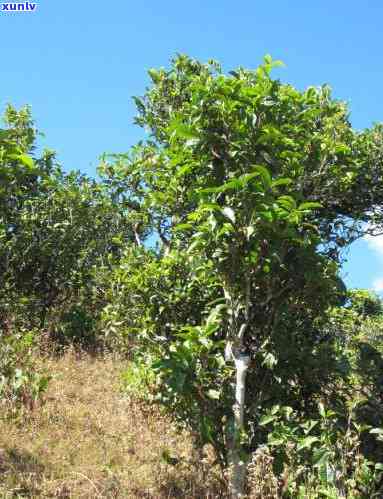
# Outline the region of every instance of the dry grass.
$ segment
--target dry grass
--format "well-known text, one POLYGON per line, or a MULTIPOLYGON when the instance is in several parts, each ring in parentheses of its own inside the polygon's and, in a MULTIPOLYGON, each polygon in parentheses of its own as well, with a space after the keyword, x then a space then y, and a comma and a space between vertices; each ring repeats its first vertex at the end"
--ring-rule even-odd
POLYGON ((211 469, 207 478, 209 465, 196 459, 192 460, 193 452, 190 439, 186 433, 177 432, 165 418, 160 416, 155 408, 142 408, 137 404, 123 397, 119 389, 119 374, 124 366, 122 362, 111 358, 93 358, 84 355, 80 358, 71 352, 60 359, 44 361, 50 372, 57 374, 51 382, 44 405, 28 415, 0 420, 0 497, 106 498, 215 498, 222 497, 218 483, 212 476, 211 469), (161 456, 168 451, 177 463, 173 465, 166 463, 161 456))

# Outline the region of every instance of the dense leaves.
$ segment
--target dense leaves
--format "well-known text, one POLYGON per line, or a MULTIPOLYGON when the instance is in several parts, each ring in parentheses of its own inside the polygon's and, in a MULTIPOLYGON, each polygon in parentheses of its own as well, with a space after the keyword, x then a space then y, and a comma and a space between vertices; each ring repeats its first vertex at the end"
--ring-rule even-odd
POLYGON ((105 184, 89 179, 78 172, 64 173, 57 164, 53 152, 45 151, 41 158, 34 159, 36 133, 28 109, 16 110, 8 108, 6 116, 6 128, 0 131, 1 176, 0 251, 0 312, 3 328, 8 331, 14 322, 29 327, 37 327, 54 330, 62 318, 66 321, 80 305, 86 305, 97 291, 94 287, 93 271, 96 266, 110 266, 111 261, 118 260, 122 248, 135 240, 134 232, 127 208, 114 200, 105 184))

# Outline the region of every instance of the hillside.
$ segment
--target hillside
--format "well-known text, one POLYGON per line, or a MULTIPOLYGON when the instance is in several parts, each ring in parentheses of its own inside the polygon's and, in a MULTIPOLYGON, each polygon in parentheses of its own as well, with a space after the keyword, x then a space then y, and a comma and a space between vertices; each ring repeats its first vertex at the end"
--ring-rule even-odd
POLYGON ((181 497, 219 497, 210 495, 203 480, 203 469, 195 464, 186 464, 192 454, 190 441, 187 435, 178 433, 165 418, 160 416, 155 408, 145 408, 121 395, 119 375, 123 366, 123 362, 110 358, 95 358, 69 353, 62 358, 53 360, 43 360, 45 365, 54 375, 41 408, 16 419, 2 419, 0 423, 0 497, 83 498, 170 498, 181 497), (177 458, 177 465, 167 464, 165 458, 168 454, 177 458))

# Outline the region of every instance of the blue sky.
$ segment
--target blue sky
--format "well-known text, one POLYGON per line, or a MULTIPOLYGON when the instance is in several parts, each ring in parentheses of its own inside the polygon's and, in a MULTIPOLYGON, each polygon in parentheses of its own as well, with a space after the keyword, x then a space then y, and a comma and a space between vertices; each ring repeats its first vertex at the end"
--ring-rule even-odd
MULTIPOLYGON (((0 13, 1 59, 0 110, 9 102, 15 105, 30 104, 39 127, 45 134, 42 144, 54 149, 66 169, 79 169, 94 176, 99 156, 104 152, 124 152, 141 137, 143 132, 132 124, 135 110, 130 96, 143 94, 148 81, 146 71, 152 67, 166 66, 176 51, 204 60, 211 58, 219 60, 227 71, 238 66, 256 67, 266 53, 283 60, 288 67, 278 72, 278 76, 300 88, 327 83, 332 86, 335 96, 349 102, 353 126, 359 130, 383 119, 383 105, 381 95, 383 84, 383 68, 381 27, 383 20, 383 2, 379 0, 344 0, 330 1, 276 0, 268 2, 257 0, 211 0, 187 2, 145 0, 141 1, 36 0, 37 8, 33 13, 0 13)), ((356 242, 349 252, 349 260, 344 269, 345 280, 349 286, 375 288, 383 292, 383 239, 356 242)))

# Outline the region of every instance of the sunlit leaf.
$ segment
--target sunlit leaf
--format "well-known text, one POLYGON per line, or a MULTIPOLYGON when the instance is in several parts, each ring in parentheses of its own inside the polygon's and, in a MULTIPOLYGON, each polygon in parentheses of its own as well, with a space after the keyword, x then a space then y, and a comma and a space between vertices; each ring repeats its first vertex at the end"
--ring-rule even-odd
POLYGON ((297 447, 298 451, 302 450, 306 448, 311 448, 311 447, 315 442, 319 441, 319 438, 315 436, 307 436, 301 441, 300 442, 297 447))
POLYGON ((233 209, 229 207, 225 207, 222 209, 222 213, 230 220, 234 223, 235 223, 235 213, 233 209))

